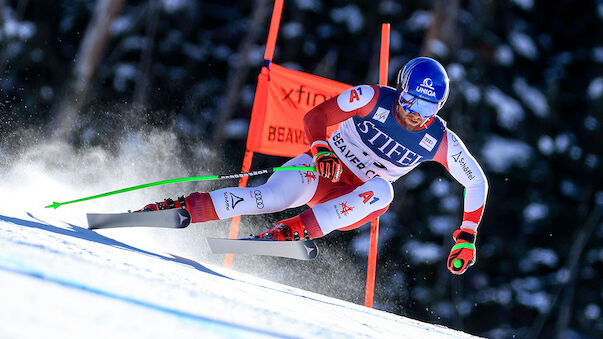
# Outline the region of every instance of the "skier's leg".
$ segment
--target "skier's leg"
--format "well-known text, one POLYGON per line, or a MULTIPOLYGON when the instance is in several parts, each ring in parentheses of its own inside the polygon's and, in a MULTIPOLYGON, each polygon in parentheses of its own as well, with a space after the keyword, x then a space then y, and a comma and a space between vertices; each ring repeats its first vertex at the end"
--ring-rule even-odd
MULTIPOLYGON (((300 171, 280 171, 273 174, 265 184, 255 187, 233 187, 221 189, 208 193, 219 219, 225 219, 240 215, 253 215, 277 212, 289 208, 301 206, 307 203, 313 196, 318 184, 317 176, 314 172, 300 171)), ((303 154, 287 162, 282 166, 301 167, 311 166, 312 160, 308 154, 303 154)))
POLYGON ((393 189, 391 183, 384 179, 378 177, 372 179, 357 187, 353 191, 317 205, 303 212, 299 215, 277 223, 275 227, 256 237, 277 240, 296 240, 303 237, 309 239, 319 238, 336 229, 348 230, 358 227, 385 212, 393 198, 393 189))
MULTIPOLYGON (((170 199, 165 201, 145 206, 143 210, 152 210, 172 208, 186 208, 191 214, 192 223, 221 219, 225 219, 240 215, 253 215, 277 212, 288 208, 301 206, 307 203, 313 197, 318 185, 318 178, 315 172, 299 171, 280 171, 274 173, 265 184, 255 187, 233 187, 221 189, 207 193, 203 192, 195 192, 184 198, 179 198, 177 202, 170 199)), ((311 157, 307 154, 302 154, 286 162, 283 166, 300 167, 309 167, 312 163, 311 157)))

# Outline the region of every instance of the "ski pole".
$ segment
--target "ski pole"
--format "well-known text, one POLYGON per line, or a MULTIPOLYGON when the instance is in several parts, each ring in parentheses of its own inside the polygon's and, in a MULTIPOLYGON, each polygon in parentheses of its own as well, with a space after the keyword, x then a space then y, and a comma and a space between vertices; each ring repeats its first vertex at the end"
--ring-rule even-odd
POLYGON ((281 171, 310 171, 315 172, 315 167, 276 167, 251 172, 231 174, 213 175, 172 179, 144 184, 117 190, 96 195, 65 202, 54 202, 44 208, 52 208, 56 209, 63 205, 85 201, 136 190, 149 187, 172 183, 196 181, 202 181, 215 180, 239 178, 249 176, 254 176, 276 172, 281 171))

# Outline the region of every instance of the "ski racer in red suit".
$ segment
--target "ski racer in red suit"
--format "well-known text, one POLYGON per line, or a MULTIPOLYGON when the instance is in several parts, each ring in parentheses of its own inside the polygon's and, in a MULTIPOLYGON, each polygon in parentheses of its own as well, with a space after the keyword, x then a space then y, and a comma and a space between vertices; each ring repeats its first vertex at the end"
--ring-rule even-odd
POLYGON ((444 67, 433 58, 419 57, 410 61, 398 74, 397 89, 385 86, 367 85, 356 86, 320 104, 309 111, 304 118, 305 132, 311 147, 309 151, 286 162, 284 166, 316 166, 317 172, 280 171, 273 174, 265 184, 255 187, 235 187, 221 189, 207 193, 199 192, 178 199, 147 205, 143 211, 171 208, 187 208, 194 223, 229 218, 239 215, 250 215, 270 213, 304 205, 311 207, 298 215, 279 222, 272 228, 255 237, 282 241, 320 238, 334 230, 352 230, 383 214, 388 208, 393 198, 392 183, 426 161, 436 161, 443 165, 454 178, 465 187, 464 212, 461 226, 452 234, 455 242, 447 261, 447 267, 453 274, 461 274, 476 261, 475 242, 487 195, 488 183, 483 171, 457 135, 446 127, 446 122, 436 115, 446 101, 449 91, 449 80, 444 67), (340 123, 339 128, 329 137, 326 133, 327 126, 340 123))

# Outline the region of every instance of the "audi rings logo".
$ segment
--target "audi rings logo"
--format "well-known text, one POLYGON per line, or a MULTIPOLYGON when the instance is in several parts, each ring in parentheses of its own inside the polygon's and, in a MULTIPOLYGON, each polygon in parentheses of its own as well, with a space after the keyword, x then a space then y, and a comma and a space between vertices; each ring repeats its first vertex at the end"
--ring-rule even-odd
POLYGON ((262 195, 261 191, 257 190, 256 190, 252 193, 254 193, 256 202, 256 205, 258 209, 262 209, 264 208, 264 204, 262 195))

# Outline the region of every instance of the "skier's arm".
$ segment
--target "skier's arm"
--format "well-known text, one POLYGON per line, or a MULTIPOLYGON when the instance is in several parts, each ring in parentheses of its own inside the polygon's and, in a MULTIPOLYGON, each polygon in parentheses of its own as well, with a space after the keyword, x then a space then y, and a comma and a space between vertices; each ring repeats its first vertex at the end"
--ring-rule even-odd
POLYGON ((316 106, 305 115, 304 120, 305 133, 309 143, 311 144, 311 153, 313 157, 313 162, 319 175, 330 179, 334 182, 338 181, 343 168, 341 162, 337 157, 330 146, 327 141, 327 127, 337 124, 357 115, 364 116, 368 115, 372 110, 376 104, 379 94, 379 87, 375 86, 360 85, 352 88, 316 106))
POLYGON ((451 131, 447 129, 445 134, 434 159, 443 165, 455 179, 465 187, 464 209, 463 220, 460 228, 454 232, 453 237, 455 243, 449 255, 447 262, 448 269, 454 274, 461 274, 465 272, 467 268, 475 263, 476 259, 476 252, 475 243, 478 226, 481 220, 487 196, 488 188, 488 182, 481 168, 477 162, 468 151, 460 139, 451 131))
POLYGON ((327 127, 337 124, 357 115, 362 116, 366 116, 371 112, 375 105, 379 96, 379 86, 360 85, 352 88, 316 106, 307 113, 304 117, 304 125, 306 137, 309 143, 312 144, 316 141, 323 141, 327 139, 327 127))
POLYGON ((451 131, 447 129, 443 139, 435 156, 434 160, 442 164, 455 179, 465 187, 464 209, 463 220, 460 227, 476 231, 481 220, 487 196, 488 188, 488 183, 483 171, 478 163, 469 152, 461 140, 451 131))

